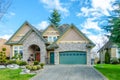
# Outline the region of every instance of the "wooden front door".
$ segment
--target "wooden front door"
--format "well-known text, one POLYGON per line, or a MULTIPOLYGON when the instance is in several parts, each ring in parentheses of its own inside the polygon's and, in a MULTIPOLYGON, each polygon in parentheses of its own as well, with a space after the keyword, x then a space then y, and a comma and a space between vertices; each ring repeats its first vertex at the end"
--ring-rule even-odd
POLYGON ((35 59, 35 60, 40 62, 40 52, 36 52, 35 59))

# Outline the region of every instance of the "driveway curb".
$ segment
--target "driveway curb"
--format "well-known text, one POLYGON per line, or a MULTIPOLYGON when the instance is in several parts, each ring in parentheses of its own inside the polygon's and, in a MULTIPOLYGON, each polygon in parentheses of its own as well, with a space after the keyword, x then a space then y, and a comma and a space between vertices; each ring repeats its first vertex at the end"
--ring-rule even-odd
POLYGON ((96 72, 104 78, 104 80, 110 80, 105 76, 101 73, 101 72, 96 69, 97 68, 92 67, 96 72))

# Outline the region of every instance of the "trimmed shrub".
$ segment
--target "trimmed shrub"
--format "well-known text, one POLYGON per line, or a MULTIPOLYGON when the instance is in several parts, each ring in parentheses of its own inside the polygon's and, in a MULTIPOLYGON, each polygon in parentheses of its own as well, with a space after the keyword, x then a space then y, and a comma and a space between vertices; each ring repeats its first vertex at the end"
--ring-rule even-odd
POLYGON ((19 64, 17 65, 22 66, 27 65, 27 62, 26 61, 16 60, 16 64, 19 64))
POLYGON ((118 58, 119 62, 120 64, 120 58, 118 58))
POLYGON ((38 70, 41 69, 41 66, 39 65, 30 66, 32 65, 26 65, 26 68, 32 71, 38 70))
POLYGON ((43 68, 45 64, 44 63, 40 63, 41 68, 43 69, 43 68))
POLYGON ((21 63, 22 67, 23 65, 27 65, 27 62, 26 61, 22 61, 21 63))
POLYGON ((2 48, 2 51, 6 51, 6 48, 2 48))
POLYGON ((23 61, 20 61, 19 66, 22 66, 27 65, 27 62, 23 61))
POLYGON ((14 60, 8 60, 8 62, 6 63, 11 64, 16 64, 16 61, 14 60))
POLYGON ((6 51, 5 53, 6 49, 7 48, 2 48, 2 51, 0 53, 0 64, 2 64, 6 63, 6 51))
POLYGON ((40 63, 38 61, 34 61, 34 65, 38 65, 40 63))
POLYGON ((105 63, 108 64, 110 63, 110 56, 108 52, 108 49, 105 54, 105 63))
POLYGON ((37 70, 41 69, 41 66, 39 65, 37 65, 37 70))
POLYGON ((119 64, 119 60, 115 57, 114 56, 111 60, 111 64, 119 64))
POLYGON ((27 69, 32 70, 32 66, 28 65, 26 65, 26 67, 27 69))
POLYGON ((37 70, 38 69, 37 66, 32 66, 32 70, 37 70))

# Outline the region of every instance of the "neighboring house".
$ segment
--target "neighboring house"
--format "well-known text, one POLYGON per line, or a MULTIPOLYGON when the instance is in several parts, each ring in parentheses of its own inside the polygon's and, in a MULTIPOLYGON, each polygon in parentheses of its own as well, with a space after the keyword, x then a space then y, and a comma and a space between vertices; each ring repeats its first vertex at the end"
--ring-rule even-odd
POLYGON ((6 56, 9 57, 10 57, 10 46, 6 45, 5 46, 5 42, 8 40, 1 38, 0 39, 0 51, 2 51, 2 48, 6 48, 6 56))
POLYGON ((73 25, 71 25, 65 24, 58 27, 58 28, 53 25, 52 24, 47 27, 44 31, 39 30, 34 27, 29 23, 26 21, 16 32, 6 43, 8 45, 10 45, 11 49, 11 57, 15 55, 14 54, 18 53, 22 55, 23 59, 23 60, 27 61, 31 55, 32 56, 33 56, 35 60, 48 64, 89 64, 87 65, 91 64, 91 56, 90 51, 95 45, 79 30, 73 25))
POLYGON ((105 62, 105 54, 107 50, 110 56, 110 58, 117 57, 115 58, 120 58, 120 48, 117 48, 117 45, 116 45, 110 41, 109 41, 98 51, 99 55, 100 62, 103 63, 105 62))

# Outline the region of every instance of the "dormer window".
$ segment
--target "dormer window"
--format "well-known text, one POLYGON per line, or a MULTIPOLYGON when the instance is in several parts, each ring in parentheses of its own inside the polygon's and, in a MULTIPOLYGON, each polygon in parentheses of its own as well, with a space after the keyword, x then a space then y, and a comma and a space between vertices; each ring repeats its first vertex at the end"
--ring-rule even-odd
POLYGON ((57 40, 57 36, 48 36, 48 42, 53 42, 57 40))
POLYGON ((50 35, 48 38, 48 42, 53 42, 52 37, 50 35))

